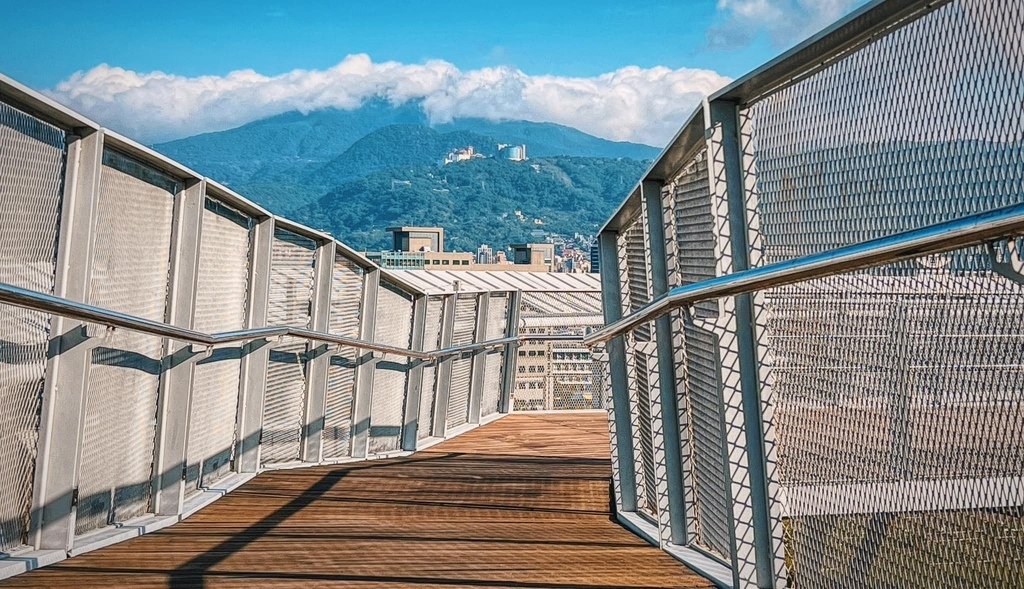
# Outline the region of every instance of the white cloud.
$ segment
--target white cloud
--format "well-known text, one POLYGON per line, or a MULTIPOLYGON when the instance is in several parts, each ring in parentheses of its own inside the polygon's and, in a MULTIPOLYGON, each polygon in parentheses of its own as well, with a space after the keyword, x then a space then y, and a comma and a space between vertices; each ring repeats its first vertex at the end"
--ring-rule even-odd
POLYGON ((266 76, 249 69, 232 72, 224 76, 187 77, 157 72, 137 72, 104 64, 84 72, 76 72, 48 93, 106 126, 148 143, 210 131, 221 130, 291 110, 309 111, 329 107, 353 109, 371 97, 383 97, 396 104, 420 99, 428 116, 437 123, 460 117, 480 117, 496 120, 516 119, 564 124, 604 138, 661 145, 667 142, 702 98, 730 81, 712 70, 626 67, 594 77, 533 76, 507 66, 464 71, 441 59, 418 64, 391 62, 374 63, 367 54, 351 55, 327 70, 296 70, 276 76, 266 76))
POLYGON ((718 0, 717 7, 725 20, 707 31, 707 39, 712 48, 727 48, 746 44, 762 32, 766 33, 775 46, 780 47, 792 45, 814 34, 843 16, 865 0, 718 0))

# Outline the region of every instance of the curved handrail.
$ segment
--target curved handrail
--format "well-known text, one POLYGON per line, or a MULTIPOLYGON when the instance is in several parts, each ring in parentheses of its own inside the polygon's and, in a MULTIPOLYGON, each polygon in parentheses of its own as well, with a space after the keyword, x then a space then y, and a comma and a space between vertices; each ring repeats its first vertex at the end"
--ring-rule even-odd
POLYGON ((890 263, 927 254, 944 252, 1009 236, 1024 229, 1024 204, 1018 204, 916 229, 823 252, 738 272, 674 288, 652 300, 636 311, 593 332, 584 338, 584 343, 589 346, 600 344, 634 329, 641 324, 652 321, 675 309, 702 301, 731 296, 890 263))
POLYGON ((75 301, 54 295, 39 292, 0 282, 0 303, 52 314, 90 323, 125 329, 205 347, 284 336, 290 336, 371 351, 424 360, 440 359, 465 352, 486 349, 520 341, 541 340, 583 340, 583 335, 525 335, 508 337, 454 346, 434 351, 417 351, 303 328, 284 326, 270 326, 210 334, 75 301))

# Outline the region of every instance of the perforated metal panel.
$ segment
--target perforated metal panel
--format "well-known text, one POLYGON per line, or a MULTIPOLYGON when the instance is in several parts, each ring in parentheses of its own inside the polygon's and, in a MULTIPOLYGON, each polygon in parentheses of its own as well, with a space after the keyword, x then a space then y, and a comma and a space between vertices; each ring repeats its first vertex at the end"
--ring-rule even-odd
MULTIPOLYGON (((302 428, 303 405, 305 389, 305 368, 307 343, 300 338, 284 337, 270 349, 264 401, 261 460, 264 464, 289 462, 299 460, 302 428)), ((309 328, 310 322, 316 241, 283 229, 275 229, 272 252, 267 320, 268 325, 285 325, 309 328)))
MULTIPOLYGON (((436 402, 436 376, 437 366, 435 362, 430 362, 424 365, 422 373, 422 383, 417 433, 417 439, 423 439, 433 435, 433 421, 436 402)), ((440 348, 443 323, 444 297, 430 297, 427 302, 424 332, 424 350, 435 350, 440 348)))
MULTIPOLYGON (((328 374, 323 440, 323 456, 328 459, 351 456, 351 434, 356 362, 360 352, 346 348, 331 358, 328 374)), ((364 272, 360 267, 339 254, 335 259, 332 280, 331 307, 329 319, 329 331, 334 334, 355 338, 359 337, 364 272)))
MULTIPOLYGON (((163 345, 162 339, 120 329, 105 337, 101 345, 93 351, 87 396, 79 482, 79 500, 76 525, 78 534, 148 512, 153 463, 155 427, 163 345)), ((157 321, 165 321, 171 243, 173 199, 181 189, 179 182, 109 149, 104 152, 98 199, 93 268, 89 303, 157 321)))
MULTIPOLYGON (((493 415, 498 412, 501 398, 502 386, 502 377, 504 358, 504 346, 488 352, 485 358, 486 364, 483 389, 481 399, 481 416, 493 415)), ((508 320, 508 306, 509 300, 506 293, 492 293, 489 298, 486 333, 485 339, 489 340, 502 338, 506 335, 508 320)))
MULTIPOLYGON (((375 366, 371 408, 369 452, 382 452, 400 449, 409 361, 406 357, 387 354, 375 366)), ((375 330, 375 342, 408 349, 411 345, 413 303, 410 295, 389 284, 382 282, 378 291, 375 330)))
MULTIPOLYGON (((469 357, 453 359, 452 364, 448 409, 447 414, 447 426, 448 430, 466 424, 468 419, 470 389, 473 358, 469 357)), ((455 306, 455 321, 452 345, 462 345, 474 342, 475 336, 478 299, 476 295, 468 294, 457 295, 455 306)))
MULTIPOLYGON (((194 328, 204 332, 213 333, 245 329, 246 323, 253 220, 223 204, 208 198, 203 211, 194 322, 194 328)), ((194 373, 186 455, 188 492, 194 492, 229 473, 233 451, 240 379, 240 347, 232 346, 215 350, 210 357, 197 362, 194 373)))
MULTIPOLYGON (((66 153, 62 131, 0 102, 0 255, 0 281, 43 293, 52 293, 54 288, 55 260, 66 153)), ((46 314, 0 305, 0 457, 0 553, 23 544, 27 527, 38 431, 38 422, 45 366, 50 317, 46 314)))

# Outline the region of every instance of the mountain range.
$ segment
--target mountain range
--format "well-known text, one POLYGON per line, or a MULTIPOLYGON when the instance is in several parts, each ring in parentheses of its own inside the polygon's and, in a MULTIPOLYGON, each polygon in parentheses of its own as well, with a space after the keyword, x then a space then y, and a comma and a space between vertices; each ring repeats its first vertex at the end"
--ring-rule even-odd
POLYGON ((384 228, 393 225, 444 225, 450 248, 471 250, 483 242, 502 249, 510 242, 526 240, 542 232, 570 236, 575 233, 592 234, 636 182, 658 150, 645 145, 601 139, 566 126, 525 121, 490 121, 471 117, 432 125, 418 103, 393 105, 383 100, 372 100, 353 110, 328 109, 303 113, 294 111, 249 123, 234 129, 204 134, 155 145, 155 149, 232 188, 274 212, 331 233, 358 249, 385 249, 389 243, 384 228), (528 161, 516 162, 493 158, 499 143, 527 145, 528 161), (441 165, 448 152, 471 145, 486 158, 441 165))

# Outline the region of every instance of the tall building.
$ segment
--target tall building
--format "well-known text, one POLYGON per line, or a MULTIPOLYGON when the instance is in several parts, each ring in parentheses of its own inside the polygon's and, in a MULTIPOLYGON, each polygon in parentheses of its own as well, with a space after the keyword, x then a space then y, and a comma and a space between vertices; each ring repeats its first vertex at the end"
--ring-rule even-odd
POLYGON ((477 264, 491 264, 495 263, 495 257, 490 245, 482 244, 477 251, 477 264))
POLYGON ((590 273, 600 273, 600 260, 599 247, 596 241, 590 246, 590 273))
POLYGON ((498 158, 513 161, 524 161, 528 159, 525 144, 520 145, 498 144, 498 158))

